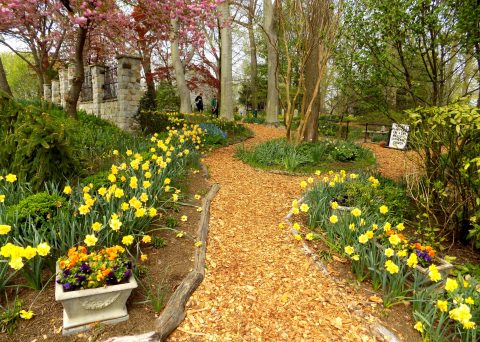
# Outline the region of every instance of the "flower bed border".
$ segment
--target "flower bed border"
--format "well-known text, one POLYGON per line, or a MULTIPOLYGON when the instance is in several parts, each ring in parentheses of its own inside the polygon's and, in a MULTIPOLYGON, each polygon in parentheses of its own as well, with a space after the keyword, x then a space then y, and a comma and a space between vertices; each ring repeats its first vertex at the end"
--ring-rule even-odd
POLYGON ((211 202, 220 188, 220 184, 216 183, 211 186, 208 193, 203 200, 202 211, 198 228, 198 236, 197 241, 201 241, 202 245, 195 250, 194 268, 184 279, 177 288, 170 298, 161 314, 154 322, 155 330, 153 331, 138 335, 113 337, 106 340, 105 342, 142 342, 165 341, 170 334, 179 326, 186 316, 185 307, 188 300, 203 280, 205 275, 205 268, 207 241, 209 226, 210 208, 211 202))
MULTIPOLYGON (((311 257, 318 270, 325 276, 327 277, 335 283, 339 284, 339 279, 331 275, 324 263, 320 259, 318 255, 302 240, 301 244, 301 248, 306 255, 311 257)), ((379 323, 373 323, 372 332, 383 340, 393 342, 400 342, 401 340, 390 330, 386 327, 379 323)), ((293 228, 293 225, 290 219, 293 217, 293 209, 290 209, 289 213, 285 216, 285 220, 290 228, 290 233, 294 236, 298 234, 298 231, 293 228)), ((367 317, 367 314, 361 310, 356 310, 353 314, 361 318, 367 317)), ((297 201, 298 204, 302 204, 305 200, 305 196, 301 196, 297 201)), ((348 207, 342 207, 343 211, 346 211, 343 208, 350 208, 348 207)))

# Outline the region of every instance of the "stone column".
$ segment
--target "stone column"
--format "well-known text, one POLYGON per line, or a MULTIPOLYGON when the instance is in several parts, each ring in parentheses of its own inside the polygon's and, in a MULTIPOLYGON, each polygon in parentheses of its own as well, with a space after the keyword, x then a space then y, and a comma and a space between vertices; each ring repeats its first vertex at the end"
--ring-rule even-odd
POLYGON ((93 112, 97 117, 102 117, 101 112, 101 105, 103 101, 103 88, 105 77, 105 67, 100 65, 93 65, 89 67, 91 68, 92 80, 93 108, 93 112))
POLYGON ((51 85, 49 84, 44 84, 43 87, 43 96, 45 101, 50 101, 52 100, 52 96, 51 85))
POLYGON ((53 80, 51 83, 51 92, 52 102, 55 104, 59 105, 61 104, 60 93, 60 84, 58 80, 53 80))
POLYGON ((117 56, 118 64, 117 74, 118 82, 118 91, 117 95, 118 101, 118 115, 115 121, 117 126, 125 130, 134 130, 134 117, 138 111, 140 100, 143 94, 143 91, 140 84, 141 76, 141 60, 139 57, 129 56, 117 56))
POLYGON ((60 92, 61 104, 64 108, 66 104, 65 97, 68 91, 68 73, 67 69, 61 69, 59 72, 60 92))

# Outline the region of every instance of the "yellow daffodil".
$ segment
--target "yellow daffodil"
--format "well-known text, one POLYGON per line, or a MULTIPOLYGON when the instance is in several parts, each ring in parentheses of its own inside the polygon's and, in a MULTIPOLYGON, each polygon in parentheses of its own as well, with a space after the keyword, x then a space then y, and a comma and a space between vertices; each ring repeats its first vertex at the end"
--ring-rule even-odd
POLYGON ((380 206, 379 210, 381 214, 385 214, 384 215, 388 213, 389 210, 387 206, 383 205, 381 206, 380 206))
POLYGON ((437 303, 437 308, 442 312, 447 312, 448 310, 448 301, 444 300, 438 300, 437 303))
POLYGON ((391 274, 395 274, 399 272, 399 267, 391 260, 387 260, 384 265, 386 270, 391 274))
POLYGON ((11 230, 11 226, 9 225, 4 224, 0 224, 0 235, 4 235, 8 234, 11 230))
POLYGON ((309 233, 307 233, 305 237, 306 240, 311 241, 313 240, 314 236, 315 235, 311 232, 309 233))
POLYGON ((28 246, 24 248, 21 256, 29 260, 36 256, 37 254, 37 249, 31 246, 28 246))
POLYGON ((363 244, 367 243, 369 239, 368 238, 366 234, 363 234, 358 237, 358 241, 362 244, 363 244))
POLYGON ((354 253, 355 251, 354 247, 350 246, 347 246, 344 248, 344 252, 348 255, 350 255, 354 253))
POLYGON ((300 206, 300 209, 301 211, 306 213, 307 211, 308 213, 309 208, 308 204, 304 203, 300 206))
POLYGON ((433 264, 429 266, 429 272, 428 274, 431 281, 436 282, 440 281, 442 278, 442 277, 437 267, 433 264))
POLYGON ((407 265, 412 268, 415 268, 417 266, 418 262, 418 258, 416 254, 412 252, 407 260, 407 265))
POLYGON ((102 228, 102 224, 99 222, 94 222, 91 227, 92 227, 92 230, 96 232, 97 231, 98 231, 102 228))
POLYGON ((16 181, 17 181, 17 176, 13 174, 10 173, 5 176, 5 180, 8 182, 13 183, 16 181))
POLYGON ((401 241, 400 237, 396 234, 392 234, 389 238, 389 242, 394 246, 398 245, 401 241))
POLYGON ((145 208, 141 207, 139 208, 135 211, 135 217, 140 218, 140 217, 144 217, 146 215, 146 211, 145 208))
POLYGON ((330 215, 329 221, 334 224, 338 222, 338 217, 336 215, 332 215, 331 217, 330 215))
POLYGON ((385 249, 385 253, 384 251, 385 256, 390 257, 392 257, 395 253, 393 249, 392 248, 389 248, 385 249))
POLYGON ((142 262, 146 262, 144 261, 148 260, 148 256, 147 255, 142 253, 140 258, 142 262))
POLYGON ((97 243, 98 239, 93 234, 89 234, 85 236, 84 242, 88 247, 93 246, 97 243))
POLYGON ((361 212, 362 213, 360 209, 356 208, 354 208, 351 212, 351 213, 354 217, 358 217, 361 216, 361 212))
POLYGON ((149 209, 149 216, 151 217, 155 217, 157 215, 157 211, 156 208, 152 207, 150 208, 149 209))
POLYGON ((23 319, 30 320, 33 316, 34 314, 32 310, 27 310, 29 311, 23 310, 22 309, 19 313, 21 318, 23 319))
POLYGON ((423 322, 417 321, 414 326, 415 329, 421 333, 423 333, 424 329, 424 325, 421 323, 423 322))
POLYGON ((41 243, 36 247, 37 251, 40 256, 45 256, 49 255, 51 248, 48 244, 49 243, 44 242, 42 243, 41 243))
POLYGON ((127 235, 122 238, 122 244, 126 245, 127 246, 131 245, 134 241, 134 237, 131 235, 127 235))
POLYGON ((196 246, 194 247, 201 247, 203 245, 202 241, 196 241, 194 245, 196 246))
POLYGON ((63 192, 65 194, 70 195, 72 193, 72 189, 70 185, 69 187, 68 185, 64 187, 63 192))
POLYGON ((119 231, 121 226, 122 226, 122 222, 117 219, 111 219, 109 223, 109 225, 113 231, 119 231))
POLYGON ((9 263, 9 266, 14 269, 16 270, 20 270, 24 265, 22 258, 23 257, 15 257, 17 258, 12 258, 9 263))
POLYGON ((188 219, 189 218, 185 215, 184 215, 182 216, 181 217, 181 221, 186 222, 188 219))
POLYGON ((456 279, 451 278, 447 278, 445 285, 445 290, 449 292, 452 292, 458 288, 458 284, 456 280, 456 279))
POLYGON ((87 205, 81 205, 79 208, 79 212, 81 215, 85 215, 89 213, 90 211, 90 207, 87 205))

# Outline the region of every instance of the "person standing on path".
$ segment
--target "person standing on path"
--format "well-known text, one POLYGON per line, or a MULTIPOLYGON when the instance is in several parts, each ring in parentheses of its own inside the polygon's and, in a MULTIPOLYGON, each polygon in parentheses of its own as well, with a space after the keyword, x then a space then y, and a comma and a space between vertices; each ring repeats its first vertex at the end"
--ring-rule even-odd
POLYGON ((198 112, 203 112, 204 107, 203 106, 203 102, 202 93, 201 93, 195 98, 195 102, 198 112))
POLYGON ((216 96, 215 94, 211 101, 212 113, 214 116, 218 118, 219 113, 218 112, 218 102, 216 96))

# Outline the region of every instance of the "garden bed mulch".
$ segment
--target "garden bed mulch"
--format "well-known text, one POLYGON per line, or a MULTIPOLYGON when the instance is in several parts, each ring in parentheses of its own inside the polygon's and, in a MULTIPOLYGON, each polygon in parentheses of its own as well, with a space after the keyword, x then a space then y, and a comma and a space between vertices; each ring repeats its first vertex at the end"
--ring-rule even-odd
MULTIPOLYGON (((127 303, 130 320, 114 325, 100 325, 95 327, 90 331, 70 336, 62 336, 62 306, 55 301, 54 287, 52 283, 35 299, 39 291, 23 290, 19 293, 24 308, 35 300, 32 309, 36 314, 30 321, 20 320, 13 335, 0 334, 0 341, 89 341, 104 340, 112 336, 135 335, 155 331, 155 319, 160 315, 153 310, 151 304, 139 304, 145 300, 145 291, 141 286, 133 291, 127 303)), ((164 225, 167 218, 175 221, 179 225, 174 229, 183 230, 187 234, 182 238, 177 238, 174 231, 164 230, 151 234, 164 238, 166 246, 159 248, 148 247, 142 251, 148 255, 148 259, 144 264, 146 271, 141 280, 154 290, 161 285, 166 291, 164 305, 194 266, 195 241, 201 213, 196 210, 196 206, 201 206, 201 200, 194 199, 194 194, 201 194, 203 198, 210 188, 209 183, 200 172, 189 176, 189 187, 187 197, 184 201, 195 206, 179 206, 177 211, 171 211, 167 214, 160 217, 159 221, 153 225, 152 229, 159 225, 164 225), (180 219, 181 215, 187 215, 188 221, 183 223, 180 219)))
MULTIPOLYGON (((278 224, 287 213, 292 200, 299 197, 302 191, 299 185, 300 177, 259 172, 233 158, 235 147, 232 146, 212 152, 205 160, 214 182, 220 183, 221 189, 212 203, 205 279, 188 303, 186 319, 170 337, 170 341, 216 341, 241 340, 300 341, 376 340, 371 330, 372 317, 362 317, 352 314, 351 303, 363 303, 369 301, 352 286, 338 287, 332 279, 318 271, 310 258, 306 257, 293 237, 278 228, 278 224)), ((256 134, 255 138, 244 143, 247 147, 263 141, 284 136, 284 130, 255 125, 249 125, 256 134)))

